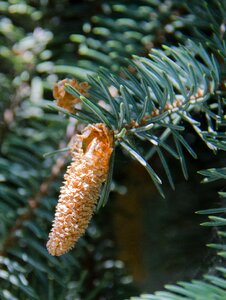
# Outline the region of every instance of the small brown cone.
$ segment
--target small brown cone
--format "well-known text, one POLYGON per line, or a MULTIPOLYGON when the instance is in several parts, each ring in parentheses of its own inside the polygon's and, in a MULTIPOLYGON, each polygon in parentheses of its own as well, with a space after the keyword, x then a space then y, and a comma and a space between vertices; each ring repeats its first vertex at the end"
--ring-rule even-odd
POLYGON ((64 184, 61 188, 61 191, 56 209, 55 217, 52 229, 49 235, 49 240, 47 244, 47 249, 51 255, 59 256, 69 251, 74 245, 78 238, 84 234, 92 215, 99 196, 102 183, 106 180, 109 168, 109 162, 113 149, 113 134, 105 125, 100 123, 101 124, 88 125, 83 131, 81 135, 76 135, 73 156, 73 160, 66 172, 64 178, 64 184))
POLYGON ((53 96, 57 101, 57 105, 69 111, 70 112, 74 112, 75 110, 74 106, 75 104, 80 102, 80 99, 72 95, 65 91, 64 86, 65 88, 65 84, 69 84, 80 92, 82 95, 86 96, 90 95, 88 93, 88 89, 90 88, 89 84, 87 82, 83 82, 79 83, 77 80, 73 79, 65 79, 56 83, 53 90, 53 96))

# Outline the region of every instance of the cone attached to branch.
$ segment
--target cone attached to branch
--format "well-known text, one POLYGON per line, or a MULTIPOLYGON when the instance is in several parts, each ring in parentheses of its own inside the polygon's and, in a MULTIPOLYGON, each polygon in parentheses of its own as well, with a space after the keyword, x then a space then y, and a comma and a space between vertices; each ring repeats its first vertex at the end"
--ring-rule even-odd
POLYGON ((64 184, 63 184, 56 209, 55 217, 52 229, 49 235, 49 240, 47 244, 47 249, 51 255, 59 256, 69 251, 74 245, 80 236, 84 234, 93 213, 96 204, 99 197, 102 184, 106 181, 109 169, 109 163, 113 148, 113 134, 104 124, 98 123, 100 124, 89 125, 84 129, 81 135, 76 135, 72 153, 73 159, 72 163, 68 168, 64 177, 64 184))

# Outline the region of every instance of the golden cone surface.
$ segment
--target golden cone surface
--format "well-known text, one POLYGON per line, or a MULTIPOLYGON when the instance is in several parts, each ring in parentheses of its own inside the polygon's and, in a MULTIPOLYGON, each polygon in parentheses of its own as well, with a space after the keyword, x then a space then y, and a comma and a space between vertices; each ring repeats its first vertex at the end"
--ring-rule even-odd
POLYGON ((91 218, 96 204, 100 194, 101 186, 107 177, 109 168, 109 162, 113 149, 113 137, 112 133, 105 125, 100 123, 101 124, 88 125, 83 131, 81 135, 76 135, 74 147, 73 146, 72 163, 68 168, 64 176, 64 184, 63 184, 56 209, 55 217, 52 229, 49 235, 49 240, 47 244, 47 249, 51 255, 59 256, 69 251, 81 235, 83 235, 91 218))

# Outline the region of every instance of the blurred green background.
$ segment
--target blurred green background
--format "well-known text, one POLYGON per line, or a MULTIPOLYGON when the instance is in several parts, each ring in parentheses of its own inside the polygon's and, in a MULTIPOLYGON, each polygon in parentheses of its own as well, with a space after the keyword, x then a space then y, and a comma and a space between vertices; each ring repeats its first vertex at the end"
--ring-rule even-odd
MULTIPOLYGON (((155 155, 150 162, 164 179, 164 188, 166 199, 161 198, 143 168, 119 151, 117 153, 113 189, 108 204, 94 216, 85 236, 81 238, 73 251, 60 258, 51 257, 46 251, 45 246, 54 213, 63 174, 70 159, 69 155, 61 154, 44 158, 45 153, 66 147, 72 133, 73 122, 63 116, 48 109, 48 101, 53 101, 52 88, 56 81, 65 78, 75 78, 83 80, 100 66, 104 66, 120 74, 120 68, 132 54, 147 56, 150 50, 163 44, 174 45, 196 35, 191 25, 196 22, 195 16, 185 8, 185 1, 162 0, 116 1, 22 0, 0 1, 0 84, 1 90, 0 113, 0 145, 1 149, 0 168, 0 299, 87 299, 125 299, 143 292, 151 292, 162 288, 164 284, 199 277, 212 265, 215 259, 211 250, 207 250, 205 245, 215 240, 215 231, 198 225, 206 219, 202 216, 196 215, 195 211, 210 207, 217 198, 217 192, 221 186, 220 182, 201 186, 202 177, 196 174, 198 170, 223 166, 226 158, 221 154, 214 156, 187 125, 184 137, 193 145, 198 155, 198 160, 191 159, 187 154, 189 178, 185 180, 179 165, 165 153, 175 179, 175 192, 169 187, 160 163, 155 155)), ((203 19, 198 24, 208 35, 207 22, 203 19)))

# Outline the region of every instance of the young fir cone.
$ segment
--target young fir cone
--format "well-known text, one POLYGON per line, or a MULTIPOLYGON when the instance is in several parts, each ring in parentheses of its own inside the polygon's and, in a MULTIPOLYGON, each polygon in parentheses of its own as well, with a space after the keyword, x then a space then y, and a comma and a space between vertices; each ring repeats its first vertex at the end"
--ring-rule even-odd
POLYGON ((104 124, 98 123, 100 124, 89 125, 84 129, 81 135, 76 135, 75 139, 75 143, 73 147, 73 154, 72 162, 65 173, 63 186, 61 187, 61 191, 56 209, 55 217, 52 229, 49 235, 49 240, 47 243, 47 249, 51 255, 59 256, 69 251, 74 245, 77 240, 84 234, 92 215, 99 196, 102 183, 106 180, 109 168, 109 162, 113 149, 113 134, 104 124))
POLYGON ((56 83, 53 90, 53 96, 57 101, 56 100, 57 105, 73 113, 75 110, 74 105, 75 107, 75 104, 80 102, 80 99, 72 95, 65 91, 64 86, 65 88, 65 84, 69 84, 79 91, 82 95, 87 96, 89 96, 88 91, 90 87, 88 83, 87 82, 83 82, 79 83, 77 80, 73 79, 65 79, 56 83))

